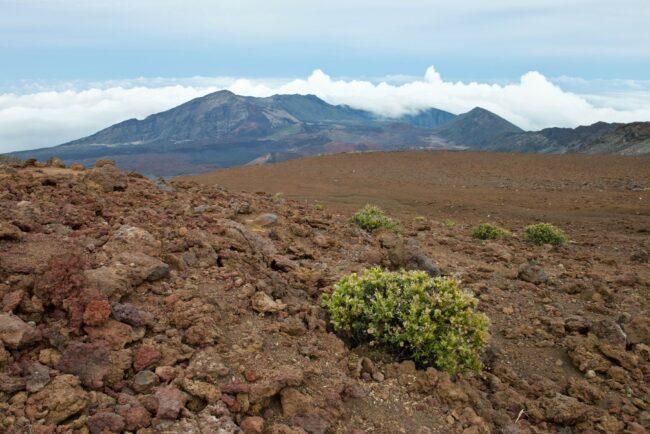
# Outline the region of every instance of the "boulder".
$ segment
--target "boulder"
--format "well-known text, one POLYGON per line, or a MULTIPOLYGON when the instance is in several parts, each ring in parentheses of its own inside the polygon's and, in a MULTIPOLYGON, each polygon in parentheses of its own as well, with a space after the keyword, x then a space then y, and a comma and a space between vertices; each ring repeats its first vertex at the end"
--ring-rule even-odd
POLYGON ((546 283, 550 280, 545 270, 541 266, 536 264, 527 263, 520 266, 518 272, 518 279, 537 285, 546 283))
POLYGON ((128 183, 126 175, 112 165, 103 165, 101 166, 96 166, 85 172, 84 179, 85 182, 96 189, 107 193, 117 191, 122 191, 126 190, 128 183))
POLYGON ((126 266, 127 274, 130 279, 132 284, 136 286, 146 281, 152 282, 158 280, 167 276, 169 272, 170 266, 158 259, 143 253, 135 252, 126 252, 119 255, 117 259, 121 264, 126 266))
POLYGON ((84 271, 84 275, 88 285, 97 289, 103 297, 109 300, 119 301, 122 297, 128 293, 130 287, 127 278, 115 267, 104 266, 99 268, 84 271))
POLYGON ((0 314, 0 341, 3 342, 5 347, 13 349, 21 349, 31 345, 41 340, 42 336, 40 331, 33 326, 26 323, 18 317, 11 314, 4 314, 0 314))
POLYGON ((49 384, 44 388, 29 397, 26 403, 26 413, 28 416, 33 415, 44 415, 46 423, 57 424, 84 410, 88 404, 89 400, 88 393, 81 388, 79 378, 73 375, 59 375, 49 384))
POLYGON ((262 313, 275 313, 280 311, 284 309, 286 305, 279 301, 273 300, 270 296, 263 292, 259 291, 254 294, 251 299, 252 306, 255 311, 262 313))
POLYGON ((14 241, 19 240, 23 237, 23 232, 16 226, 12 224, 4 222, 0 222, 0 240, 10 240, 14 241))
POLYGON ((440 270, 436 265, 424 252, 416 239, 412 238, 405 239, 398 235, 388 232, 383 232, 379 238, 380 244, 387 252, 388 258, 391 268, 395 269, 416 270, 426 271, 431 276, 438 276, 441 274, 440 270))

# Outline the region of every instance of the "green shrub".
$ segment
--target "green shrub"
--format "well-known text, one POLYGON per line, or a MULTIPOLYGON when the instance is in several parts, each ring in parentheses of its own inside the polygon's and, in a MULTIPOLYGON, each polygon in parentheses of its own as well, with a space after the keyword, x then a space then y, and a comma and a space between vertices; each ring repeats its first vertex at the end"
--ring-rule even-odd
POLYGON ((489 223, 484 223, 475 227, 472 232, 472 237, 477 239, 484 240, 495 240, 499 238, 510 236, 510 232, 496 225, 489 223))
POLYGON ((395 232, 399 231, 399 222, 390 218, 378 207, 370 205, 367 205, 358 211, 352 216, 351 221, 366 231, 371 232, 380 228, 385 228, 395 232))
POLYGON ((566 244, 568 242, 568 238, 562 230, 549 223, 540 223, 527 226, 524 231, 523 238, 526 241, 539 245, 545 244, 560 245, 566 244))
POLYGON ((416 271, 386 272, 378 268, 370 268, 361 275, 354 274, 344 277, 334 285, 332 294, 323 295, 322 305, 329 311, 334 329, 345 332, 358 342, 380 343, 395 351, 401 356, 411 358, 423 366, 432 366, 450 373, 455 373, 470 370, 481 370, 480 355, 487 342, 488 318, 475 310, 477 303, 473 297, 462 292, 456 279, 444 278, 431 278, 426 272, 416 271))
POLYGON ((314 210, 320 211, 324 209, 324 204, 320 201, 315 201, 312 206, 314 210))

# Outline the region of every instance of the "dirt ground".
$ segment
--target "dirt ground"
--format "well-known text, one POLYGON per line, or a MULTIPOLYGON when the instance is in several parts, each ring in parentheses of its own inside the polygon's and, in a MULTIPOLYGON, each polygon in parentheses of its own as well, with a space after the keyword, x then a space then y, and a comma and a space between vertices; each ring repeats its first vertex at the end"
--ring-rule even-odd
POLYGON ((579 225, 583 230, 604 224, 610 230, 627 230, 620 219, 638 229, 650 227, 650 157, 593 156, 581 155, 544 155, 443 151, 397 151, 368 153, 340 154, 300 159, 277 164, 234 168, 184 178, 207 184, 218 185, 233 191, 279 193, 290 199, 322 202, 327 209, 350 212, 367 203, 379 205, 394 214, 404 216, 422 215, 436 219, 453 219, 459 222, 475 222, 493 219, 497 221, 520 223, 543 220, 565 225, 579 225))

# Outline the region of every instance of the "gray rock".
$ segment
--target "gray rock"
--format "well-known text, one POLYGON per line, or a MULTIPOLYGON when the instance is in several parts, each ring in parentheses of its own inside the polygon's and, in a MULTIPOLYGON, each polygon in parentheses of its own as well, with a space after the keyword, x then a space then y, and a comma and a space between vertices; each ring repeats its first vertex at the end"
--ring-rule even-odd
POLYGON ((159 380, 157 375, 153 372, 149 370, 142 370, 135 375, 133 381, 133 388, 136 392, 141 393, 148 393, 151 389, 159 384, 159 380))
POLYGON ((529 263, 527 264, 522 264, 518 271, 518 279, 537 285, 549 282, 549 277, 545 271, 540 265, 534 264, 529 263))

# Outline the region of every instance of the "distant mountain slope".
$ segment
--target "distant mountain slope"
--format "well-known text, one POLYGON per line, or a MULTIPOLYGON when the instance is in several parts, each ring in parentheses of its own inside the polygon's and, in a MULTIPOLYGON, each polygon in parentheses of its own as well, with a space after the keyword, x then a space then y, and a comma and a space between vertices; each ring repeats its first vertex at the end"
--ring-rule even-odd
POLYGON ((45 160, 52 156, 58 156, 68 163, 92 164, 97 158, 113 158, 121 168, 140 172, 149 176, 170 176, 193 173, 246 164, 266 164, 304 156, 330 153, 406 149, 472 149, 516 152, 567 153, 571 152, 637 154, 650 153, 648 145, 648 123, 624 125, 600 122, 593 125, 574 128, 549 128, 534 132, 527 132, 490 111, 478 107, 459 116, 434 108, 396 118, 387 118, 343 105, 332 105, 313 95, 276 95, 264 98, 239 96, 229 91, 219 91, 192 100, 169 110, 151 115, 142 120, 132 119, 116 124, 89 136, 54 147, 12 153, 16 158, 45 160))
POLYGON ((446 123, 450 121, 457 116, 446 111, 434 108, 429 108, 431 109, 424 110, 414 114, 405 115, 396 119, 400 122, 403 122, 419 128, 433 128, 446 123))
POLYGON ((466 113, 462 114, 434 129, 435 134, 450 143, 474 149, 482 149, 494 143, 500 138, 509 134, 523 133, 522 129, 493 113, 480 107, 477 107, 466 113))
POLYGON ((650 122, 637 122, 633 123, 619 125, 614 129, 590 143, 582 145, 576 149, 579 152, 594 154, 610 154, 635 155, 650 154, 650 122))
POLYGON ((508 152, 558 153, 564 153, 579 152, 580 147, 590 143, 602 136, 617 128, 621 124, 610 124, 603 122, 599 122, 589 126, 580 126, 576 128, 549 128, 534 132, 525 132, 513 134, 508 134, 500 137, 492 143, 484 147, 485 150, 508 152))
POLYGON ((124 169, 136 170, 148 175, 171 176, 245 164, 252 161, 273 162, 277 157, 264 157, 270 155, 285 158, 334 152, 413 148, 448 148, 448 143, 434 135, 431 129, 417 127, 424 125, 434 126, 455 116, 447 112, 431 109, 404 118, 384 119, 369 112, 342 105, 331 105, 313 95, 276 95, 264 98, 240 96, 228 91, 219 91, 190 101, 167 111, 151 115, 142 120, 132 119, 114 125, 89 136, 54 147, 15 153, 20 158, 35 158, 44 160, 55 154, 67 162, 90 164, 97 158, 112 158, 124 169))

